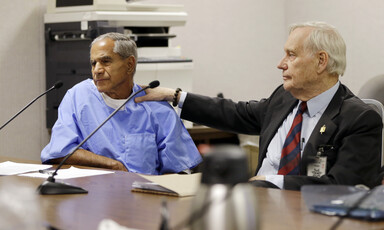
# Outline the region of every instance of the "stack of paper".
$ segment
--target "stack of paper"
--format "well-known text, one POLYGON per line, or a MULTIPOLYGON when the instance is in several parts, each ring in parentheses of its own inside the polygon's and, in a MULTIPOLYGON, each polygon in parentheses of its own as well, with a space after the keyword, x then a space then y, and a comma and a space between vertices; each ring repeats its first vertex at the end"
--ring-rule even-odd
POLYGON ((21 163, 17 163, 9 161, 5 161, 5 162, 0 163, 0 175, 4 176, 7 175, 15 175, 23 173, 30 172, 47 169, 51 167, 52 167, 52 165, 34 164, 21 163))
MULTIPOLYGON (((57 176, 56 174, 55 179, 69 179, 81 177, 93 176, 98 175, 108 174, 115 173, 112 171, 101 170, 85 169, 81 169, 71 166, 70 168, 66 169, 61 169, 57 171, 57 176)), ((19 175, 21 176, 34 177, 43 178, 47 178, 52 175, 48 173, 41 173, 37 172, 35 173, 31 173, 19 175)), ((52 173, 55 171, 53 170, 48 171, 52 173)))
MULTIPOLYGON (((52 165, 37 164, 21 163, 17 163, 9 161, 4 162, 0 163, 0 176, 13 175, 25 176, 30 177, 47 178, 52 175, 55 170, 46 170, 52 167, 52 165)), ((84 169, 80 169, 72 166, 68 169, 62 169, 57 172, 56 179, 68 179, 82 177, 98 175, 114 173, 113 171, 102 170, 84 169)))

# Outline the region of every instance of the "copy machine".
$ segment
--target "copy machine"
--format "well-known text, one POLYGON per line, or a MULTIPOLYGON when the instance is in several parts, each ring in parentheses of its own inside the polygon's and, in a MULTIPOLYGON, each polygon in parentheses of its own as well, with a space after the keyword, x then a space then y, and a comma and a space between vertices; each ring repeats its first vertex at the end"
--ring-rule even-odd
MULTIPOLYGON (((180 47, 172 47, 169 40, 176 36, 170 33, 170 26, 182 26, 186 24, 187 15, 182 6, 178 5, 148 4, 134 1, 116 0, 49 0, 47 7, 47 12, 44 16, 45 31, 46 65, 46 84, 47 90, 58 81, 62 81, 64 85, 60 90, 56 90, 47 95, 47 128, 51 129, 57 118, 57 110, 60 103, 67 90, 77 83, 88 78, 92 78, 89 57, 91 41, 99 35, 109 32, 118 32, 127 34, 136 41, 138 48, 138 63, 134 81, 139 84, 147 84, 154 80, 159 80, 162 86, 174 88, 179 87, 186 91, 192 91, 192 77, 193 61, 182 56, 180 47)), ((186 122, 185 124, 188 128, 192 123, 186 122)))

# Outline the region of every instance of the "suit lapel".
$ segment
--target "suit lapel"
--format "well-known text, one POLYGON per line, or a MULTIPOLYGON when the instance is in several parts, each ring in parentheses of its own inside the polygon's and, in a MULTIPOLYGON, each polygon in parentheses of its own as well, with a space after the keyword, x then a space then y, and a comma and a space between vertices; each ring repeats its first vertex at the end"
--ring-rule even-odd
POLYGON ((338 127, 333 121, 334 118, 339 115, 341 106, 344 100, 343 91, 340 84, 340 86, 338 90, 315 127, 314 128, 312 133, 308 141, 305 146, 302 159, 303 164, 301 164, 301 171, 302 175, 306 175, 306 168, 308 163, 316 156, 319 145, 328 144, 330 140, 336 131, 338 127))
POLYGON ((268 127, 265 131, 263 137, 263 143, 267 143, 261 146, 259 158, 259 166, 261 166, 262 159, 266 158, 266 154, 268 146, 272 139, 275 135, 278 129, 291 111, 292 111, 295 105, 297 104, 298 100, 292 97, 288 97, 279 104, 273 106, 272 110, 269 116, 270 116, 268 120, 268 127))

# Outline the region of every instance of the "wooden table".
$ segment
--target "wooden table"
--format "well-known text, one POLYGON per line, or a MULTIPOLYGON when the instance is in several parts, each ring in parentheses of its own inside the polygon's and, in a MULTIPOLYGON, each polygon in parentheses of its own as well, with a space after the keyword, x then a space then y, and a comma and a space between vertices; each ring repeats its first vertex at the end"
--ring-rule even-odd
POLYGON ((212 128, 198 125, 187 129, 191 137, 195 142, 197 144, 201 144, 199 143, 205 144, 226 143, 234 143, 238 144, 239 142, 237 135, 237 134, 219 130, 212 128))
MULTIPOLYGON (((163 199, 167 202, 170 216, 170 226, 173 227, 188 217, 193 197, 182 198, 131 192, 133 181, 143 181, 145 180, 134 173, 116 172, 111 174, 66 180, 64 182, 74 185, 79 186, 89 191, 89 194, 69 195, 38 195, 45 221, 56 228, 73 230, 80 229, 96 229, 103 219, 111 219, 126 227, 142 229, 158 229, 161 221, 160 210, 163 199)), ((260 188, 254 188, 254 193, 257 198, 261 230, 286 229, 328 229, 339 219, 336 217, 330 217, 310 212, 305 205, 300 192, 260 188)), ((338 229, 384 229, 384 222, 369 222, 350 219, 346 219, 338 229)), ((0 189, 4 189, 5 180, 17 180, 37 188, 44 179, 12 176, 2 176, 0 180, 0 189)))

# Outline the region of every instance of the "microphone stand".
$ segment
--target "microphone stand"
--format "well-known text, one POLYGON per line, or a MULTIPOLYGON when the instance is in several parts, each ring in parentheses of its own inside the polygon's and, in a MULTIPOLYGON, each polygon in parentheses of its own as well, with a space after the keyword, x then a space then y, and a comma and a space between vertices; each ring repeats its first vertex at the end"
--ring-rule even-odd
POLYGON ((54 89, 56 89, 60 88, 63 84, 60 80, 59 82, 55 83, 56 84, 49 89, 34 99, 28 104, 17 113, 10 119, 4 124, 0 127, 0 131, 2 129, 9 123, 14 119, 26 109, 31 105, 38 99, 54 89))
POLYGON ((149 88, 154 88, 160 85, 159 81, 152 81, 147 87, 143 88, 130 96, 123 104, 116 109, 90 134, 79 144, 62 160, 56 169, 50 177, 37 188, 38 193, 44 195, 68 194, 74 194, 89 193, 82 188, 63 183, 56 182, 54 178, 58 171, 66 161, 70 157, 91 137, 112 117, 130 100, 139 93, 149 88))

